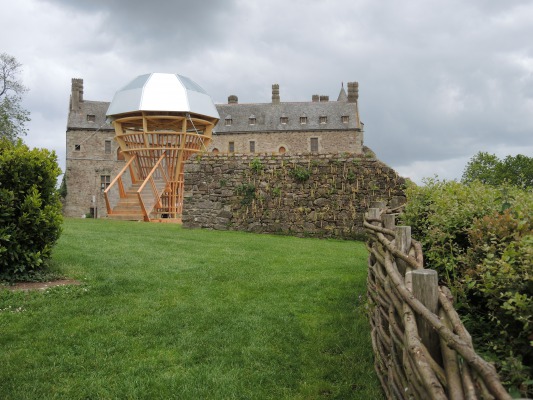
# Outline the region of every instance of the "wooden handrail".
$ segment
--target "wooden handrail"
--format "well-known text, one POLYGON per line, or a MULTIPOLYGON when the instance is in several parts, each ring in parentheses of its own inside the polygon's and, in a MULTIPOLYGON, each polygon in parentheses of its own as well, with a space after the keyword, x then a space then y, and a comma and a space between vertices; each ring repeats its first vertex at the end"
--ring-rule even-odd
MULTIPOLYGON (((104 196, 106 204, 107 212, 108 214, 112 214, 112 209, 110 205, 109 196, 108 198, 108 193, 115 184, 119 181, 119 195, 122 199, 125 195, 124 188, 122 182, 122 176, 128 168, 136 158, 138 156, 134 155, 130 159, 113 180, 109 185, 104 191, 104 196)), ((134 179, 132 176, 132 181, 134 179)))
MULTIPOLYGON (((157 188, 153 179, 153 175, 160 166, 166 155, 164 151, 161 156, 156 163, 140 187, 137 191, 137 195, 146 221, 150 221, 149 214, 153 208, 158 202, 162 193, 158 193, 157 188), (149 211, 146 208, 146 206, 142 198, 141 194, 146 185, 150 181, 154 198, 154 204, 149 211)), ((164 177, 165 185, 168 184, 168 177, 164 168, 161 168, 163 179, 164 177)))

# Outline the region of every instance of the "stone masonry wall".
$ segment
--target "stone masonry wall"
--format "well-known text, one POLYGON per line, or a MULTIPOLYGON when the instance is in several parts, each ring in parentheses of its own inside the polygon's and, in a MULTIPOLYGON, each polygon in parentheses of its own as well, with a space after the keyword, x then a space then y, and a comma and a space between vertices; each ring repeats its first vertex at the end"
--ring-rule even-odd
POLYGON ((328 238, 359 238, 363 233, 363 215, 371 202, 381 200, 388 201, 403 194, 404 180, 392 169, 374 158, 349 154, 298 154, 294 155, 246 154, 215 155, 207 154, 191 158, 185 166, 185 184, 183 222, 184 227, 286 234, 300 236, 328 238))
POLYGON ((318 138, 318 153, 334 153, 340 150, 358 154, 363 154, 363 132, 353 131, 306 131, 304 130, 296 132, 289 132, 285 131, 277 132, 230 133, 214 135, 208 149, 211 153, 215 148, 221 153, 229 153, 229 142, 233 142, 235 147, 235 153, 250 153, 250 141, 255 141, 255 153, 278 153, 280 147, 284 147, 288 153, 302 153, 311 151, 310 138, 318 138))

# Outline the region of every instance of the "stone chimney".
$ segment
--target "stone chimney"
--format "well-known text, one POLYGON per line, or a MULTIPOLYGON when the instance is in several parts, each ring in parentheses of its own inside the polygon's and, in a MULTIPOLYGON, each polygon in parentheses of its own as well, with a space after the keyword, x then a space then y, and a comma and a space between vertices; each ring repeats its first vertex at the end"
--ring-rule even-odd
POLYGON ((228 98, 228 104, 238 104, 238 97, 235 95, 230 95, 228 98))
POLYGON ((72 79, 71 98, 71 111, 78 111, 80 108, 81 104, 83 101, 83 79, 78 79, 74 78, 72 79))
POLYGON ((316 95, 312 95, 312 102, 319 102, 319 95, 315 94, 316 95))
POLYGON ((329 100, 329 96, 324 95, 320 95, 319 97, 319 101, 322 102, 328 102, 329 100))
POLYGON ((356 103, 358 100, 358 82, 348 82, 348 102, 356 103))
POLYGON ((273 84, 272 87, 272 104, 279 104, 280 102, 279 88, 279 84, 273 84))

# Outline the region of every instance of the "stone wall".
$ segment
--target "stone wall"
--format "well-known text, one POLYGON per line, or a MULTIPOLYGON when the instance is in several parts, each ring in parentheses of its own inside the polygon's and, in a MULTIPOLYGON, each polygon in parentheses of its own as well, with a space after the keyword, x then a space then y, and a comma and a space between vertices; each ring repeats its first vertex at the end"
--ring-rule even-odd
POLYGON ((80 217, 87 214, 93 213, 102 218, 107 215, 101 180, 101 176, 108 176, 113 179, 124 165, 124 161, 117 161, 118 145, 114 139, 114 131, 108 130, 93 131, 87 130, 72 130, 67 133, 66 142, 66 166, 65 177, 67 185, 67 195, 64 201, 63 212, 66 217, 80 217), (110 142, 110 150, 106 152, 106 141, 110 142))
POLYGON ((213 135, 211 142, 207 149, 211 152, 215 149, 221 153, 229 153, 229 142, 234 142, 234 153, 250 153, 250 142, 255 141, 255 153, 278 153, 281 146, 289 153, 302 153, 311 151, 311 138, 318 138, 318 153, 331 153, 336 152, 340 149, 347 152, 359 154, 363 154, 363 132, 354 130, 336 131, 305 131, 303 128, 302 131, 290 132, 285 131, 275 132, 265 132, 221 133, 213 135))
POLYGON ((364 233, 362 216, 372 201, 387 200, 403 195, 404 180, 395 171, 367 153, 364 157, 351 154, 302 154, 282 155, 260 154, 232 154, 216 155, 208 154, 191 158, 185 166, 185 184, 183 222, 184 227, 288 234, 299 236, 330 238, 358 238, 364 233))

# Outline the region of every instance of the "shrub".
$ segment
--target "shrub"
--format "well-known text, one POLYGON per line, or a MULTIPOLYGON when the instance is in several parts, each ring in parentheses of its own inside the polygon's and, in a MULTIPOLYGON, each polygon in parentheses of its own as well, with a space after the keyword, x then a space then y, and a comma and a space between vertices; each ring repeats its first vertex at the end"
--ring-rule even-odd
POLYGON ((478 343, 482 343, 499 367, 503 379, 509 386, 525 388, 523 383, 533 370, 533 283, 533 207, 524 207, 523 203, 501 213, 497 213, 475 220, 469 231, 470 247, 460 261, 466 266, 465 275, 461 282, 465 296, 469 301, 463 305, 466 314, 483 316, 479 319, 470 319, 470 329, 475 335, 478 343), (490 330, 486 330, 486 325, 492 326, 490 330))
POLYGON ((413 236, 422 242, 427 267, 437 270, 441 278, 454 294, 456 299, 456 306, 478 349, 485 357, 495 362, 504 381, 508 388, 524 395, 532 395, 527 386, 533 383, 529 379, 533 370, 533 197, 531 191, 509 186, 497 187, 484 185, 478 181, 465 185, 455 182, 445 182, 429 179, 423 187, 410 186, 406 192, 408 200, 401 222, 412 227, 413 236))
POLYGON ((427 179, 424 186, 409 186, 406 191, 408 201, 405 211, 401 218, 404 224, 412 226, 412 235, 423 244, 425 260, 439 273, 439 275, 452 290, 458 274, 457 258, 468 249, 468 230, 475 219, 501 209, 500 191, 477 182, 467 186, 454 181, 441 181, 434 179, 427 179))
POLYGON ((235 190, 236 194, 241 195, 242 197, 241 201, 241 205, 250 205, 256 197, 256 190, 255 186, 251 183, 244 183, 241 185, 237 186, 235 190))
POLYGON ((291 174, 293 178, 297 181, 301 183, 306 181, 310 178, 311 172, 310 170, 304 167, 299 166, 295 166, 295 168, 291 170, 291 174))
POLYGON ((61 172, 57 164, 56 154, 45 149, 30 149, 20 141, 15 145, 3 139, 0 144, 0 278, 11 280, 22 279, 45 266, 53 247, 60 235, 62 219, 61 212, 61 205, 56 187, 56 181, 61 172))
POLYGON ((250 167, 252 171, 256 173, 256 174, 261 172, 262 171, 264 167, 260 159, 256 158, 254 158, 250 163, 250 167))

